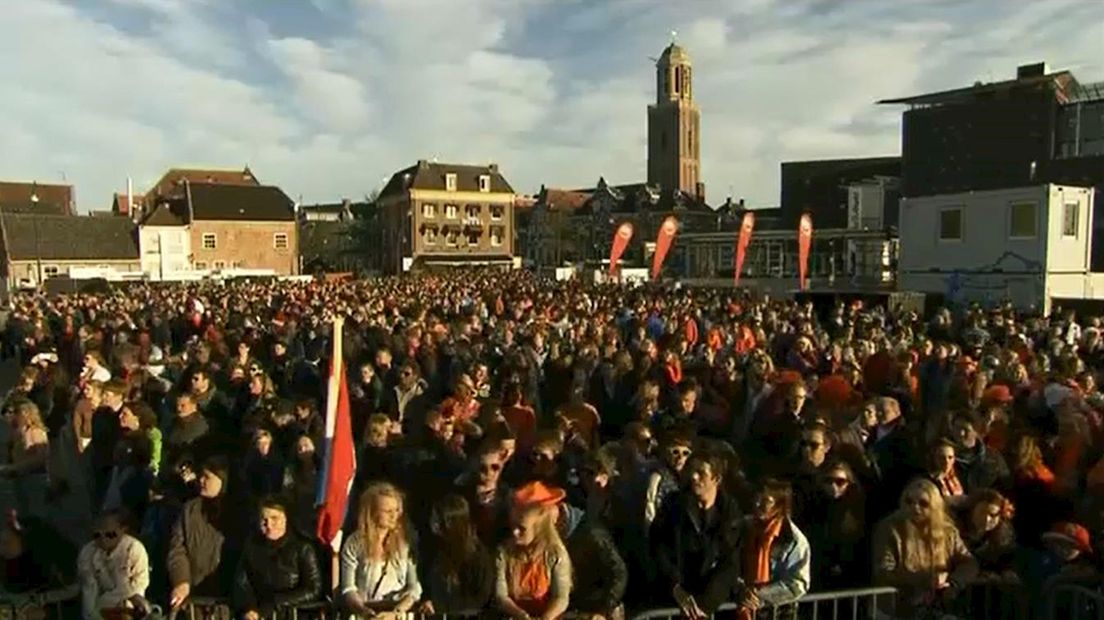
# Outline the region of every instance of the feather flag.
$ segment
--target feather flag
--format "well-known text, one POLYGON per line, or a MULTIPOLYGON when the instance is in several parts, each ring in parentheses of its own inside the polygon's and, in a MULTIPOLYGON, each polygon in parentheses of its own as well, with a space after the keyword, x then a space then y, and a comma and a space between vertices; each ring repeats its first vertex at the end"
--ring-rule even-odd
POLYGON ((651 272, 651 279, 656 280, 660 273, 664 262, 678 229, 678 221, 672 216, 666 218, 661 226, 657 237, 655 253, 653 257, 653 264, 651 272))
POLYGON ((352 433, 350 405, 342 348, 344 318, 338 317, 333 323, 333 350, 327 394, 323 461, 317 501, 318 511, 317 535, 322 542, 328 545, 337 553, 341 545, 341 531, 345 520, 349 497, 356 470, 356 459, 352 433))
POLYGON ((634 231, 632 224, 628 222, 624 222, 618 228, 614 236, 611 247, 611 251, 609 261, 609 273, 612 277, 617 271, 617 264, 632 238, 634 231))
POLYGON ((746 251, 751 239, 755 222, 755 214, 749 211, 743 216, 736 247, 734 273, 735 285, 738 287, 746 255, 746 251))
POLYGON ((800 290, 805 291, 808 285, 807 276, 807 271, 809 255, 813 231, 811 216, 807 213, 801 216, 798 233, 798 241, 799 259, 798 263, 799 273, 799 282, 800 290))

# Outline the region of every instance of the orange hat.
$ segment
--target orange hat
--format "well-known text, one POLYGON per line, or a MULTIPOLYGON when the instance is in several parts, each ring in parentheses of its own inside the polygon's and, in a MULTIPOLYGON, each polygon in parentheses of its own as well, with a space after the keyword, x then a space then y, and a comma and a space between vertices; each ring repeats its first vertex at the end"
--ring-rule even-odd
POLYGON ((1001 405, 1012 403, 1014 399, 1009 388, 1005 385, 993 385, 986 388, 982 394, 981 401, 984 406, 1001 405))
POLYGON ((843 376, 837 375, 830 375, 820 380, 815 392, 815 400, 817 404, 824 407, 833 408, 841 407, 849 405, 853 401, 854 395, 854 389, 843 376))
POLYGON ((1065 522, 1061 522, 1054 525, 1049 532, 1044 533, 1041 538, 1045 541, 1049 540, 1065 542, 1072 545, 1084 554, 1090 554, 1092 551, 1089 532, 1084 526, 1075 523, 1065 522))
POLYGON ((533 481, 516 490, 513 497, 513 504, 515 508, 542 507, 554 507, 564 500, 566 494, 564 490, 556 487, 550 487, 539 481, 533 481))
POLYGON ((794 383, 798 383, 803 380, 802 376, 799 372, 791 370, 783 370, 778 372, 775 378, 775 384, 779 386, 794 383))

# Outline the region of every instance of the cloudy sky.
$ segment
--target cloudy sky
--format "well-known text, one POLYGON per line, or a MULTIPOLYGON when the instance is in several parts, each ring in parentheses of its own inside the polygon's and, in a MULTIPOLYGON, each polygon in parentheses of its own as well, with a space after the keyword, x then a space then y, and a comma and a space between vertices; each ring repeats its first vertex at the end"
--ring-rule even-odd
POLYGON ((1104 80, 1104 3, 1097 0, 679 0, 11 0, 0 3, 0 84, 0 179, 74 183, 80 210, 105 209, 130 175, 137 191, 147 189, 168 166, 239 167, 248 163, 263 182, 282 186, 290 196, 310 202, 360 197, 379 187, 384 176, 421 158, 478 163, 496 161, 520 193, 536 192, 540 186, 590 186, 600 175, 617 184, 645 179, 646 106, 654 97, 653 62, 674 30, 694 61, 695 95, 702 110, 703 177, 712 203, 732 194, 758 206, 778 204, 778 164, 784 160, 893 154, 899 151, 899 109, 872 105, 877 99, 1008 78, 1017 65, 1046 59, 1052 68, 1069 68, 1084 81, 1104 80))

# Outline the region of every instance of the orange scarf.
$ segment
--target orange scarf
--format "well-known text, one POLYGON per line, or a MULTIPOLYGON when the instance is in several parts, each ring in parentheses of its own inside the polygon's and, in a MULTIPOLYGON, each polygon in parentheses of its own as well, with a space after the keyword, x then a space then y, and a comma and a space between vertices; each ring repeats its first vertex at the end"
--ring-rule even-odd
POLYGON ((964 491, 963 487, 957 476, 953 470, 939 477, 938 481, 942 491, 943 496, 948 498, 962 495, 964 491))
MULTIPOLYGON (((745 534, 745 543, 743 551, 743 573, 745 582, 748 587, 760 586, 769 583, 771 577, 770 572, 770 556, 773 543, 780 533, 783 523, 782 517, 776 517, 765 524, 755 519, 750 523, 745 534)), ((754 617, 750 610, 740 609, 740 620, 750 620, 754 617)))
POLYGON ((543 557, 539 554, 530 558, 517 569, 519 573, 516 580, 518 591, 511 593, 511 597, 518 606, 531 616, 538 617, 542 615, 547 608, 550 597, 551 585, 551 578, 543 557))

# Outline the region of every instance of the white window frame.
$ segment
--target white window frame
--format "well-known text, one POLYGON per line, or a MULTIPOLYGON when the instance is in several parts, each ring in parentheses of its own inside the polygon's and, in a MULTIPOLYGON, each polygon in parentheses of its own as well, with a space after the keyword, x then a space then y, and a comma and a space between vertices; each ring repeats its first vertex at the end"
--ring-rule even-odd
POLYGON ((428 227, 423 230, 423 243, 426 245, 436 245, 437 232, 436 228, 428 227))
POLYGON ((42 269, 42 273, 43 279, 46 279, 60 275, 60 268, 56 265, 43 265, 42 269))
POLYGON ((195 264, 195 269, 198 271, 207 270, 207 263, 204 261, 196 261, 195 264))
POLYGON ((1062 220, 1062 238, 1076 238, 1079 236, 1080 216, 1080 207, 1081 205, 1079 201, 1067 201, 1063 203, 1062 220), (1072 233, 1067 227, 1067 223, 1072 223, 1072 233), (1072 222, 1070 222, 1070 213, 1072 213, 1072 222))
POLYGON ((457 205, 453 204, 446 204, 444 208, 445 212, 445 219, 456 219, 458 216, 458 209, 457 205))
POLYGON ((954 243, 963 242, 965 235, 965 230, 964 207, 949 207, 940 209, 937 224, 937 241, 944 243, 954 243), (944 213, 957 212, 959 215, 959 237, 944 237, 943 222, 944 213))
POLYGON ((490 175, 479 175, 479 191, 486 193, 490 192, 490 175))
POLYGON ((490 219, 493 221, 501 221, 504 217, 505 207, 500 205, 490 205, 490 219))
POLYGON ((445 234, 445 245, 449 247, 458 247, 459 235, 455 229, 449 229, 445 234))
POLYGON ((207 250, 216 250, 218 246, 216 233, 202 233, 201 238, 201 245, 202 249, 207 250), (210 246, 208 246, 208 240, 210 240, 210 246))
POLYGON ((489 233, 490 245, 493 247, 501 247, 503 244, 503 238, 505 234, 504 228, 500 227, 491 227, 489 233))
POLYGON ((433 203, 422 203, 422 217, 426 219, 434 219, 436 216, 436 205, 433 203))
POLYGON ((1025 240, 1036 239, 1038 235, 1038 203, 1031 201, 1018 201, 1016 202, 1009 202, 1007 210, 1007 226, 1008 238, 1011 240, 1025 240), (1032 211, 1032 230, 1030 234, 1017 234, 1013 229, 1013 219, 1014 212, 1017 207, 1030 207, 1032 211))
POLYGON ((279 232, 273 234, 273 249, 278 250, 287 250, 290 246, 290 239, 288 233, 279 232), (281 238, 283 240, 282 247, 280 242, 281 238))
POLYGON ((445 183, 446 191, 452 192, 457 191, 457 175, 454 173, 445 173, 445 183))
POLYGON ((221 260, 215 260, 212 265, 214 270, 219 271, 226 269, 226 265, 225 261, 221 260))

